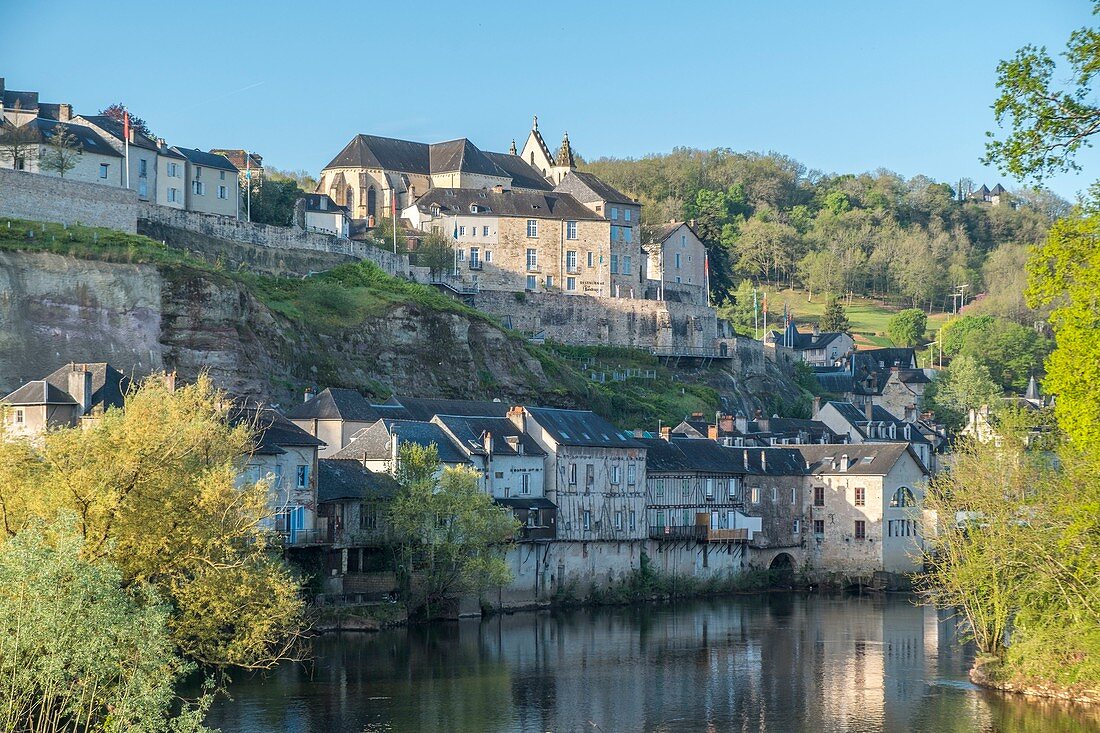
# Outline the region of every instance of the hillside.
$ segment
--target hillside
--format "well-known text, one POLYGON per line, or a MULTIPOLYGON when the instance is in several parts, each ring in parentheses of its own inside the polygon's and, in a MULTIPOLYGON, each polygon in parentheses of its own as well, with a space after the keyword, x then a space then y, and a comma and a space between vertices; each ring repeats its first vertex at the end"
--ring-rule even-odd
POLYGON ((194 259, 145 237, 106 230, 12 221, 0 226, 0 394, 47 373, 66 361, 107 361, 136 374, 169 368, 188 380, 204 370, 231 393, 285 405, 299 397, 306 386, 354 387, 380 400, 392 393, 500 400, 596 409, 625 427, 655 427, 658 420, 668 423, 694 411, 778 409, 800 403, 800 389, 771 363, 742 364, 743 369, 675 369, 663 366, 647 353, 628 350, 575 350, 533 345, 484 314, 449 299, 430 288, 392 278, 368 263, 344 264, 309 278, 280 278, 229 270, 194 259), (614 382, 613 372, 628 365, 653 374, 614 382), (594 382, 582 362, 609 373, 606 383, 594 382))

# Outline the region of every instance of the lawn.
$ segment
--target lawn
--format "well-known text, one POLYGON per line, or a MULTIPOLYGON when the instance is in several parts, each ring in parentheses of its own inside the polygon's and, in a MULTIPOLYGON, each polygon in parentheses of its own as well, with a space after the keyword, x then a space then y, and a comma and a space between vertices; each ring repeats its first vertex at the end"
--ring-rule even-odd
MULTIPOLYGON (((882 300, 853 297, 850 306, 846 305, 847 316, 851 325, 850 332, 859 347, 888 347, 894 345, 886 335, 888 321, 902 307, 883 304, 882 300)), ((824 311, 825 299, 823 295, 815 295, 812 301, 808 302, 805 290, 783 290, 768 294, 769 306, 769 328, 773 327, 771 318, 781 321, 784 304, 788 305, 793 312, 796 323, 802 331, 816 323, 824 311)), ((928 317, 929 339, 934 338, 935 333, 952 314, 935 312, 928 317)))

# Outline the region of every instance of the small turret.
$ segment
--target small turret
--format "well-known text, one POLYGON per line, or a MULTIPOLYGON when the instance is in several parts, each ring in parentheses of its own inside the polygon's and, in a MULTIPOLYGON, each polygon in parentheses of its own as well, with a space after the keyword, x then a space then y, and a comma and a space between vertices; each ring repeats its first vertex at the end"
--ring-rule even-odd
POLYGON ((563 136, 562 142, 556 157, 556 165, 562 167, 566 167, 571 169, 575 167, 575 162, 569 141, 567 131, 563 136))

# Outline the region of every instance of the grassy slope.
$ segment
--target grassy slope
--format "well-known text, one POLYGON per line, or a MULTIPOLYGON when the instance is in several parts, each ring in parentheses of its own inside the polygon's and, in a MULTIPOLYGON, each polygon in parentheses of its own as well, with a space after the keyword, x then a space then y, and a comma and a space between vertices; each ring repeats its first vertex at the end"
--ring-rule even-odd
MULTIPOLYGON (((888 320, 902 308, 883 305, 881 301, 866 298, 854 297, 851 306, 846 308, 851 327, 851 332, 858 346, 864 348, 894 345, 886 335, 888 320)), ((815 295, 812 302, 807 302, 806 292, 798 290, 784 290, 774 293, 769 293, 769 310, 781 315, 784 302, 788 304, 794 313, 796 323, 802 328, 817 321, 823 313, 825 304, 825 296, 815 295)), ((947 313, 934 313, 928 317, 929 336, 932 338, 941 325, 951 316, 947 313)))
MULTIPOLYGON (((306 279, 276 277, 221 269, 143 236, 105 229, 0 219, 0 250, 40 252, 108 262, 157 265, 167 277, 185 278, 193 274, 239 283, 278 314, 305 327, 332 334, 383 314, 394 305, 413 304, 431 310, 454 313, 495 324, 494 318, 443 295, 433 288, 392 277, 368 262, 343 265, 306 279)), ((576 349, 554 345, 538 346, 526 343, 520 334, 508 331, 509 337, 539 360, 552 386, 550 393, 555 402, 593 409, 622 427, 655 426, 659 419, 667 424, 693 412, 711 413, 719 406, 719 394, 708 386, 682 381, 673 371, 659 366, 655 357, 641 350, 600 348, 576 349), (580 366, 581 359, 596 359, 593 370, 610 372, 625 367, 658 370, 657 380, 630 379, 624 382, 594 383, 580 366)))

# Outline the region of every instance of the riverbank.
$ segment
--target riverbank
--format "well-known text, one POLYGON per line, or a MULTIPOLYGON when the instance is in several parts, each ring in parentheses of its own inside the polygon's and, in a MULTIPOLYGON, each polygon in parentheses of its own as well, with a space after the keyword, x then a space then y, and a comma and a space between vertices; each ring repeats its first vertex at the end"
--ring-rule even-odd
POLYGON ((999 659, 992 657, 978 657, 969 673, 969 678, 975 685, 996 691, 1035 698, 1056 700, 1083 705, 1096 706, 1096 713, 1100 718, 1100 689, 1084 685, 1066 685, 1025 679, 1008 674, 999 659))

